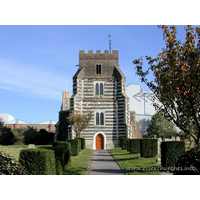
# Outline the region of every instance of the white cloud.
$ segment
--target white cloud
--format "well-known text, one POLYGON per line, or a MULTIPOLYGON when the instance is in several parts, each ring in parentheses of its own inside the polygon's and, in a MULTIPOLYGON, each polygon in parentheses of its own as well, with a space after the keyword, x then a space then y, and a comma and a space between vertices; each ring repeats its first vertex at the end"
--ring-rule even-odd
MULTIPOLYGON (((68 76, 54 71, 51 71, 51 67, 48 71, 44 70, 48 68, 40 66, 28 65, 21 63, 17 61, 4 60, 0 59, 0 88, 2 89, 14 91, 20 93, 22 93, 26 95, 36 96, 40 98, 46 98, 61 101, 62 94, 62 90, 66 89, 65 88, 66 82, 68 79, 71 82, 71 77, 66 77, 68 76)), ((71 83, 68 83, 68 87, 71 84, 71 83)))

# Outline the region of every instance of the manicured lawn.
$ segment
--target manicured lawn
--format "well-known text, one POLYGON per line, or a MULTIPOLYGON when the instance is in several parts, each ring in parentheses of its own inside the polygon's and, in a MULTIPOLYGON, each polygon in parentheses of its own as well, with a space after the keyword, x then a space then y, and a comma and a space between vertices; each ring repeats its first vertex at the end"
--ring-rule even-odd
POLYGON ((122 150, 121 148, 117 148, 113 149, 110 149, 109 152, 120 165, 126 173, 126 174, 133 175, 158 175, 162 172, 153 170, 158 169, 155 167, 160 167, 161 165, 156 162, 156 157, 152 158, 142 158, 141 159, 140 154, 129 154, 131 153, 126 150, 122 150), (141 168, 140 170, 138 169, 141 168), (135 170, 136 169, 138 170, 135 170))
POLYGON ((66 166, 65 167, 64 171, 64 175, 86 175, 90 162, 90 161, 93 151, 92 149, 87 149, 87 148, 83 150, 82 149, 78 156, 72 156, 71 159, 71 164, 66 166))
POLYGON ((28 145, 7 145, 9 146, 0 145, 0 150, 7 154, 12 155, 14 158, 19 159, 19 154, 21 150, 28 147, 28 145))

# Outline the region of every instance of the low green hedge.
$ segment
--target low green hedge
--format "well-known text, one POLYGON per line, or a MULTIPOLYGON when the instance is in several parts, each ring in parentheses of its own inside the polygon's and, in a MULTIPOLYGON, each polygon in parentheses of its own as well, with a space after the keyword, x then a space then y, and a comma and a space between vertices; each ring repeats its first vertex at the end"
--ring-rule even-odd
POLYGON ((119 147, 122 147, 123 141, 124 138, 128 138, 124 136, 120 136, 122 137, 119 137, 119 147))
POLYGON ((132 154, 136 153, 140 153, 140 140, 142 139, 130 139, 129 144, 130 142, 130 153, 132 154))
POLYGON ((73 139, 67 139, 66 141, 70 143, 71 145, 71 156, 78 156, 79 152, 79 141, 81 140, 73 139))
POLYGON ((161 143, 161 163, 162 167, 174 167, 177 161, 179 156, 185 152, 185 142, 183 141, 166 141, 161 143))
POLYGON ((126 149, 127 151, 128 146, 127 148, 128 144, 128 138, 126 137, 120 137, 120 142, 121 148, 125 150, 126 149))
POLYGON ((58 146, 62 148, 63 149, 64 157, 64 165, 70 164, 71 162, 71 143, 63 141, 56 141, 58 142, 54 142, 53 145, 53 146, 57 147, 58 146))
POLYGON ((20 152, 19 158, 19 162, 24 166, 27 173, 27 174, 34 175, 55 175, 56 173, 56 168, 54 151, 53 150, 43 149, 35 148, 37 149, 22 149, 20 152))
POLYGON ((79 137, 75 138, 76 139, 80 139, 81 141, 81 150, 85 149, 85 138, 79 137))
POLYGON ((154 157, 157 155, 158 147, 158 143, 157 139, 151 139, 147 138, 149 139, 140 139, 140 153, 141 157, 147 158, 154 157))
POLYGON ((127 151, 131 152, 130 151, 130 140, 131 139, 127 138, 127 151))

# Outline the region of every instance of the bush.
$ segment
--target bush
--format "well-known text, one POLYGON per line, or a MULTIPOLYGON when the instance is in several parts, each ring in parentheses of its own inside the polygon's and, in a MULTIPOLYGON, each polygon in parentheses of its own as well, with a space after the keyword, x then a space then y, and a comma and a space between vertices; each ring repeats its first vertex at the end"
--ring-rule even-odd
POLYGON ((39 143, 40 139, 40 133, 37 131, 38 130, 32 127, 28 127, 28 131, 27 129, 24 133, 24 142, 26 145, 31 144, 41 144, 39 143))
POLYGON ((70 164, 71 162, 71 143, 62 141, 57 141, 59 142, 55 142, 54 141, 53 146, 57 147, 58 146, 62 148, 63 149, 64 157, 64 165, 70 164))
POLYGON ((10 128, 4 127, 0 129, 0 144, 5 145, 13 145, 14 141, 14 134, 12 133, 10 128))
POLYGON ((79 137, 75 138, 78 139, 82 140, 81 141, 81 150, 85 149, 85 138, 79 137))
POLYGON ((22 130, 17 128, 18 129, 14 129, 13 131, 14 137, 14 144, 17 145, 22 145, 24 142, 24 135, 22 130))
POLYGON ((127 138, 127 151, 131 152, 130 151, 130 140, 131 139, 127 138))
POLYGON ((55 157, 56 173, 58 175, 63 175, 64 167, 65 166, 64 163, 64 153, 62 147, 58 146, 57 147, 43 146, 38 147, 44 149, 53 150, 54 152, 55 157))
POLYGON ((142 139, 130 139, 130 153, 132 154, 136 153, 140 153, 140 140, 142 139))
POLYGON ((51 175, 56 174, 55 156, 53 150, 50 150, 37 148, 35 149, 22 149, 20 153, 19 160, 19 161, 25 168, 28 174, 33 175, 51 175))
POLYGON ((128 139, 127 137, 120 137, 120 144, 122 148, 122 149, 126 149, 127 151, 128 139))
POLYGON ((122 136, 124 137, 119 137, 119 147, 122 147, 123 139, 126 138, 128 137, 126 137, 122 136))
POLYGON ((81 139, 79 138, 74 138, 78 140, 78 147, 80 153, 81 150, 81 139))
POLYGON ((52 144, 54 140, 54 133, 46 131, 45 129, 40 129, 39 133, 40 135, 40 140, 38 142, 42 145, 52 144))
POLYGON ((163 167, 174 167, 177 161, 179 156, 183 153, 185 152, 185 142, 183 141, 166 141, 161 143, 161 163, 163 167))
POLYGON ((0 175, 25 175, 26 173, 25 168, 19 163, 17 159, 16 159, 12 156, 8 155, 1 151, 0 152, 0 175))
POLYGON ((74 139, 67 139, 66 141, 70 143, 71 145, 71 156, 78 156, 79 150, 79 145, 78 147, 79 143, 78 141, 80 140, 74 139))
POLYGON ((184 153, 179 156, 177 161, 175 165, 175 168, 174 175, 200 175, 200 149, 196 148, 194 148, 184 153))
POLYGON ((157 155, 158 147, 158 143, 157 139, 140 139, 140 151, 141 157, 149 158, 150 157, 155 157, 157 155))

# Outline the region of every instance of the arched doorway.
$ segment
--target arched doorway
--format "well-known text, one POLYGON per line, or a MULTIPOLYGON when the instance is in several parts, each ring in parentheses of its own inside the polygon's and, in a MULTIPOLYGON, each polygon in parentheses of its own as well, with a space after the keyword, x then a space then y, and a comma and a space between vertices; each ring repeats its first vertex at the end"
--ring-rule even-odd
POLYGON ((97 136, 96 134, 96 150, 104 149, 104 138, 102 134, 100 132, 97 136))

